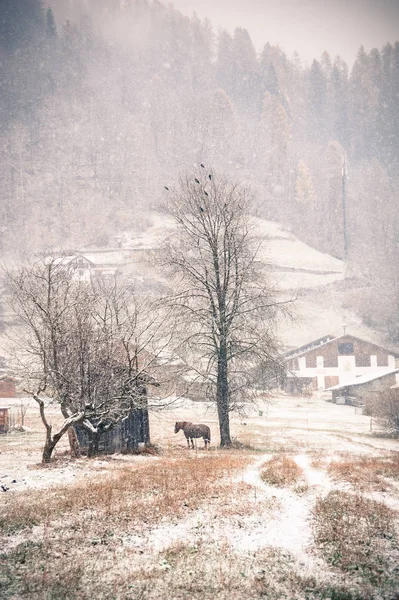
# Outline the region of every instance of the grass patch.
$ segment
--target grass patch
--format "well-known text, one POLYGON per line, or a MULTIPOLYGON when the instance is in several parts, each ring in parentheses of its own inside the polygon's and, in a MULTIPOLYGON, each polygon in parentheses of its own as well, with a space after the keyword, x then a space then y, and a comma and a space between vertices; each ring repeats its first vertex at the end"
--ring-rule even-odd
POLYGON ((363 457, 356 459, 350 459, 337 462, 332 462, 328 467, 329 474, 335 479, 348 482, 356 486, 361 489, 372 487, 386 487, 386 483, 385 478, 391 478, 399 481, 399 454, 396 454, 392 457, 363 457))
POLYGON ((340 491, 332 491, 324 498, 318 498, 314 510, 315 528, 315 539, 316 543, 329 563, 347 572, 357 572, 375 585, 389 579, 389 554, 392 550, 396 550, 395 513, 383 504, 357 495, 350 494, 340 491))
MULTIPOLYGON (((45 492, 36 490, 7 495, 0 520, 2 529, 3 553, 0 557, 0 597, 5 598, 25 597, 49 600, 78 599, 157 598, 151 591, 154 579, 162 585, 168 565, 154 562, 151 546, 151 532, 160 525, 176 523, 198 509, 206 507, 207 513, 214 514, 232 498, 241 499, 234 507, 235 512, 244 514, 245 494, 251 491, 250 486, 235 481, 237 470, 242 470, 250 459, 234 453, 218 455, 210 455, 199 458, 191 455, 182 459, 161 459, 148 462, 142 466, 118 468, 112 465, 113 473, 99 475, 79 484, 49 488, 45 492), (19 529, 22 542, 7 552, 8 536, 19 529), (130 540, 144 540, 138 547, 128 545, 130 540), (35 524, 41 527, 30 529, 35 524)), ((216 593, 225 582, 229 588, 228 572, 218 581, 215 573, 211 588, 216 593)), ((169 597, 166 587, 162 593, 169 597)))
POLYGON ((26 596, 30 598, 44 598, 48 600, 66 600, 72 597, 78 597, 84 571, 82 563, 77 562, 71 563, 67 560, 58 560, 58 554, 50 552, 48 548, 42 541, 34 542, 30 541, 19 545, 7 555, 0 555, 0 594, 1 598, 26 596))
POLYGON ((293 459, 284 455, 277 456, 274 456, 266 463, 263 466, 260 473, 262 480, 270 484, 278 486, 289 486, 298 483, 298 482, 303 474, 303 470, 299 467, 293 459))
POLYGON ((17 494, 9 494, 5 499, 5 505, 0 517, 0 531, 8 532, 58 520, 65 515, 73 516, 87 510, 98 519, 106 519, 108 523, 125 521, 131 525, 149 524, 158 522, 162 517, 175 517, 197 508, 207 501, 210 496, 217 496, 223 493, 223 487, 231 482, 236 471, 243 468, 249 459, 228 453, 218 456, 212 455, 200 458, 192 457, 177 460, 161 459, 139 467, 113 467, 113 472, 70 486, 58 486, 47 489, 44 497, 43 491, 33 490, 17 494))

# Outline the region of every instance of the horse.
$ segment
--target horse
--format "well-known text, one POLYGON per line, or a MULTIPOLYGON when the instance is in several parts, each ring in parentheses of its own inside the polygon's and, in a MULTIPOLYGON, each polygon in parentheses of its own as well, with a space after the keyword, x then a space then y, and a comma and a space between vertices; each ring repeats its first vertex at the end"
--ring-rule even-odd
POLYGON ((191 441, 191 448, 194 449, 194 445, 193 438, 203 438, 205 445, 205 449, 209 449, 209 445, 211 440, 210 428, 206 425, 202 424, 194 424, 190 422, 184 422, 175 422, 175 434, 182 430, 185 436, 187 441, 188 447, 190 450, 190 439, 191 441))

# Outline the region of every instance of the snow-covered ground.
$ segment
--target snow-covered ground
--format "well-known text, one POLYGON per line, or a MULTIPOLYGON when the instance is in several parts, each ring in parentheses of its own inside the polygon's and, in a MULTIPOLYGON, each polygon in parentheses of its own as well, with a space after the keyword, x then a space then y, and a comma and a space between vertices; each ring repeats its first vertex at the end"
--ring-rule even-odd
MULTIPOLYGON (((125 556, 143 569, 154 563, 168 570, 171 566, 163 557, 182 543, 191 547, 226 548, 231 555, 250 560, 259 553, 270 551, 288 557, 294 570, 305 577, 313 577, 323 586, 336 581, 337 574, 317 550, 314 539, 314 508, 317 497, 326 497, 332 489, 358 494, 356 487, 345 481, 334 479, 327 470, 331 461, 375 457, 390 457, 399 452, 399 441, 373 436, 369 426, 376 427, 367 416, 355 414, 354 407, 335 405, 327 402, 321 397, 306 399, 281 396, 248 409, 246 417, 232 417, 232 435, 246 445, 245 449, 232 451, 244 459, 242 470, 227 478, 231 489, 239 490, 236 496, 224 496, 220 488, 210 500, 178 517, 168 516, 133 531, 128 524, 120 532, 115 551, 115 560, 123 561, 125 556), (267 483, 261 479, 262 468, 273 456, 290 456, 302 470, 298 484, 276 486, 267 483)), ((108 480, 120 467, 135 471, 143 469, 143 477, 156 460, 163 468, 171 469, 182 458, 188 457, 205 459, 224 455, 217 447, 218 427, 215 411, 201 403, 181 401, 174 409, 151 415, 151 440, 164 450, 166 457, 118 455, 73 461, 65 454, 67 443, 66 437, 60 444, 55 463, 46 469, 38 465, 44 435, 35 404, 29 406, 25 421, 30 431, 0 437, 0 485, 9 489, 5 492, 0 491, 0 504, 18 493, 62 485, 70 486, 108 480), (194 451, 187 450, 184 435, 174 433, 175 420, 188 420, 206 423, 210 426, 212 437, 211 452, 205 452, 200 441, 194 451)), ((399 511, 399 485, 392 479, 379 489, 362 490, 364 497, 381 502, 395 511, 399 511)), ((42 524, 27 531, 6 537, 3 548, 8 552, 27 542, 35 543, 47 534, 42 524)), ((54 410, 50 417, 55 426, 59 418, 54 410)))

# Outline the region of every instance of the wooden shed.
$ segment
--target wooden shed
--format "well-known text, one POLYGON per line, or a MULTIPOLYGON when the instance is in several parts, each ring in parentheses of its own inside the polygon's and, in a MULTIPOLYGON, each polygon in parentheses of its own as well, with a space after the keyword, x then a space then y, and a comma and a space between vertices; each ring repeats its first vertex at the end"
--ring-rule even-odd
MULTIPOLYGON (((137 450, 141 444, 148 445, 150 441, 149 419, 148 410, 144 407, 133 411, 119 423, 109 430, 103 432, 99 438, 98 452, 102 454, 111 454, 115 452, 127 452, 137 450)), ((90 442, 90 436, 88 430, 81 426, 75 426, 75 428, 80 448, 83 453, 88 453, 90 442)))
POLYGON ((8 432, 9 426, 9 407, 1 407, 0 405, 0 434, 4 434, 8 432))
POLYGON ((337 399, 344 399, 345 404, 350 404, 359 405, 364 404, 373 399, 378 398, 381 393, 397 387, 399 382, 399 367, 383 374, 378 373, 368 374, 358 377, 347 383, 339 384, 328 389, 332 394, 333 401, 337 403, 337 399))

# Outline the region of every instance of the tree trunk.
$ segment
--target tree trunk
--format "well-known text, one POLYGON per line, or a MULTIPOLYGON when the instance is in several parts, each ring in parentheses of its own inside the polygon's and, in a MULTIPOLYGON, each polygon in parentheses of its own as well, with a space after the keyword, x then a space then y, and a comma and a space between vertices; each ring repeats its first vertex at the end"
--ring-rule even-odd
POLYGON ((228 384, 227 361, 227 346, 223 343, 220 348, 218 360, 217 391, 217 403, 220 434, 220 443, 221 447, 226 447, 231 446, 229 414, 229 393, 228 384))
MULTIPOLYGON (((44 402, 37 394, 33 393, 33 398, 39 405, 39 409, 41 418, 46 430, 46 439, 42 455, 42 463, 49 463, 52 457, 52 453, 56 445, 69 428, 75 424, 81 423, 84 417, 84 412, 76 413, 66 418, 61 428, 58 433, 52 435, 52 425, 48 423, 45 413, 45 407, 44 402)), ((23 390, 27 393, 32 393, 27 390, 23 390)))
POLYGON ((71 426, 68 430, 68 435, 71 454, 71 457, 78 458, 82 457, 81 456, 79 441, 78 440, 75 429, 71 426))
POLYGON ((56 441, 47 438, 43 449, 42 458, 42 462, 43 464, 47 464, 51 462, 52 454, 58 440, 56 441))

